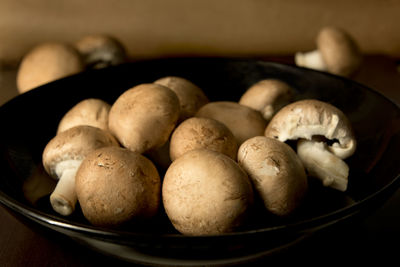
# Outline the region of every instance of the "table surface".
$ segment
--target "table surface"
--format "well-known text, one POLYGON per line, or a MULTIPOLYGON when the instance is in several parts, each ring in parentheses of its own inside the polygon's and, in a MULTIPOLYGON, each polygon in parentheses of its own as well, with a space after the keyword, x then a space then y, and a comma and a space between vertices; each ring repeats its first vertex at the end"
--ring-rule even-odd
MULTIPOLYGON (((398 240, 400 239, 400 190, 397 190, 394 194, 383 206, 363 220, 343 230, 317 235, 301 245, 293 249, 277 260, 281 261, 295 258, 298 261, 310 262, 316 255, 320 255, 331 261, 335 259, 339 261, 346 260, 379 260, 396 258, 399 250, 398 240)), ((44 235, 28 227, 8 213, 4 207, 0 206, 0 266, 93 266, 115 264, 124 266, 129 264, 93 251, 76 243, 72 240, 58 235, 52 236, 44 235)), ((370 55, 365 58, 363 66, 353 79, 378 91, 394 101, 400 104, 400 76, 395 59, 380 55, 370 55)), ((15 84, 15 70, 4 70, 0 80, 0 105, 17 95, 15 84)), ((291 63, 292 57, 270 57, 269 60, 287 63, 291 63)), ((260 262, 265 263, 271 259, 264 259, 260 262)))

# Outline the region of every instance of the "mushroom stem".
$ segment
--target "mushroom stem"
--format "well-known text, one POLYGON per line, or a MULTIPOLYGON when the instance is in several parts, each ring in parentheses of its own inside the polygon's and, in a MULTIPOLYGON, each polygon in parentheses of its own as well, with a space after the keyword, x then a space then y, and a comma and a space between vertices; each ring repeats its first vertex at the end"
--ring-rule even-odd
POLYGON ((50 196, 50 201, 53 208, 56 212, 62 215, 67 216, 71 214, 74 211, 77 200, 77 197, 75 189, 75 179, 76 173, 81 163, 81 160, 66 160, 66 161, 59 163, 56 169, 57 176, 60 177, 56 187, 52 194, 50 196))
POLYGON ((296 65, 303 67, 305 67, 322 71, 326 71, 327 69, 326 63, 325 63, 319 50, 312 50, 314 51, 306 52, 299 52, 295 54, 295 61, 296 65))
POLYGON ((331 187, 340 191, 344 191, 347 189, 349 168, 347 164, 341 159, 330 152, 327 148, 327 144, 320 142, 300 139, 297 144, 297 153, 303 164, 310 176, 317 178, 322 181, 322 184, 327 187, 331 187))

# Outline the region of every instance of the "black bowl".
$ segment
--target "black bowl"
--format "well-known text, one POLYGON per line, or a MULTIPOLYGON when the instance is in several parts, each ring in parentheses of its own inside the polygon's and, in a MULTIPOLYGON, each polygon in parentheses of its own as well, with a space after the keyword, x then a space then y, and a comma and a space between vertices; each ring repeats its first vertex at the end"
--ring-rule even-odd
POLYGON ((324 73, 282 64, 245 59, 199 58, 181 58, 136 62, 105 69, 89 71, 50 83, 12 99, 0 108, 0 119, 2 126, 0 133, 1 168, 0 183, 0 201, 14 216, 34 226, 39 226, 51 232, 58 232, 105 253, 130 261, 147 264, 168 265, 178 265, 227 264, 244 262, 251 259, 271 255, 293 244, 300 242, 316 231, 358 218, 362 218, 389 198, 399 185, 400 165, 397 160, 400 149, 400 110, 398 106, 380 94, 364 86, 347 79, 324 73), (91 226, 82 215, 79 208, 72 217, 61 217, 51 210, 48 198, 54 183, 43 171, 41 156, 46 143, 55 135, 57 124, 66 111, 81 100, 91 97, 100 98, 112 104, 121 93, 137 84, 152 82, 157 79, 169 75, 179 76, 189 79, 203 89, 211 100, 227 100, 236 101, 250 85, 264 78, 275 78, 285 81, 297 91, 297 99, 313 98, 328 102, 340 108, 352 122, 358 142, 357 152, 347 160, 350 167, 349 188, 345 193, 322 187, 318 182, 310 180, 310 191, 305 202, 294 215, 286 218, 277 218, 269 214, 260 206, 255 205, 247 224, 233 233, 215 236, 191 237, 181 235, 175 231, 162 210, 156 218, 145 225, 138 225, 130 229, 112 230, 91 226))

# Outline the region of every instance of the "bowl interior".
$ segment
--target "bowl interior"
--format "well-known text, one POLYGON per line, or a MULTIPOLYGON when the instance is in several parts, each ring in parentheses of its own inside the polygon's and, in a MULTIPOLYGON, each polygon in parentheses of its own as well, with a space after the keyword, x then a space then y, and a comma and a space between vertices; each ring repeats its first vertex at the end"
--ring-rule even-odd
MULTIPOLYGON (((42 152, 46 144, 55 134, 59 120, 73 105, 86 98, 100 98, 112 104, 122 92, 140 83, 149 83, 165 76, 180 76, 188 79, 202 88, 211 101, 226 100, 237 101, 247 88, 261 79, 274 78, 285 81, 297 91, 297 99, 313 98, 328 102, 340 108, 349 118, 354 128, 358 143, 357 152, 347 160, 350 167, 349 187, 346 192, 339 192, 322 187, 319 183, 311 182, 312 189, 304 205, 293 216, 283 219, 275 218, 267 213, 260 213, 260 207, 255 207, 257 219, 238 231, 240 235, 261 231, 270 231, 290 225, 305 225, 314 221, 313 227, 324 220, 335 220, 366 205, 371 197, 380 194, 390 186, 397 186, 400 169, 397 158, 400 150, 399 119, 399 108, 385 97, 366 87, 346 79, 320 72, 275 63, 241 59, 199 58, 180 58, 135 62, 101 70, 89 71, 45 85, 13 99, 0 108, 0 119, 2 126, 0 133, 1 168, 0 181, 0 198, 3 204, 21 207, 18 212, 29 212, 38 216, 39 220, 62 222, 64 227, 73 226, 88 232, 98 229, 87 222, 77 208, 77 212, 71 217, 61 217, 51 210, 48 200, 49 193, 56 183, 44 173, 41 161, 42 152)), ((147 226, 131 229, 113 230, 101 229, 102 233, 129 234, 156 234, 179 236, 161 210, 159 219, 147 226)))

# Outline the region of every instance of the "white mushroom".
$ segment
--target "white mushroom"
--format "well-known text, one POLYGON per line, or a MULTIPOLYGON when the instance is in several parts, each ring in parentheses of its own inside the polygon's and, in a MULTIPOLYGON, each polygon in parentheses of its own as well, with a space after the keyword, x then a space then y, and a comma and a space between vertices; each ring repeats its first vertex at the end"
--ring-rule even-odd
POLYGON ((116 65, 121 64, 125 62, 127 57, 125 49, 122 43, 117 39, 113 37, 106 35, 99 34, 95 35, 89 35, 84 37, 75 43, 75 46, 82 55, 85 63, 88 68, 102 68, 116 65))
POLYGON ((309 173, 314 175, 318 174, 317 178, 321 179, 325 185, 333 187, 342 190, 346 190, 348 177, 347 178, 346 171, 340 171, 341 176, 330 175, 329 170, 333 168, 339 168, 343 170, 346 163, 341 159, 346 159, 354 153, 356 149, 356 140, 350 122, 342 111, 330 104, 319 100, 302 100, 290 104, 281 109, 273 118, 270 122, 265 131, 265 136, 275 138, 281 141, 304 139, 309 141, 299 143, 299 156, 309 173), (322 164, 331 166, 326 169, 326 174, 319 171, 315 171, 315 167, 322 164), (316 144, 322 141, 325 145, 316 144), (335 185, 340 183, 340 186, 335 185))
POLYGON ((280 80, 274 79, 265 79, 256 83, 246 90, 246 92, 240 97, 239 104, 247 106, 256 110, 260 112, 268 122, 276 112, 284 106, 293 101, 294 94, 294 90, 286 83, 280 80))
POLYGON ((43 165, 47 173, 52 177, 58 180, 57 186, 50 196, 50 201, 52 206, 55 211, 62 215, 70 215, 74 210, 77 199, 75 188, 75 175, 83 159, 92 151, 98 148, 108 146, 118 146, 119 144, 111 134, 96 127, 88 126, 76 126, 60 133, 50 140, 44 149, 42 157, 43 165))
POLYGON ((87 125, 100 128, 104 130, 108 130, 108 118, 109 112, 111 105, 104 101, 100 99, 93 98, 89 98, 81 101, 70 109, 63 117, 59 123, 57 131, 58 133, 66 130, 75 126, 82 125, 87 125))
POLYGON ((78 51, 70 45, 63 43, 52 42, 54 43, 44 43, 35 47, 24 56, 18 70, 17 77, 17 86, 19 93, 23 93, 43 84, 80 72, 84 70, 84 64, 78 51))
POLYGON ((300 52, 295 54, 295 63, 299 66, 320 70, 343 76, 350 76, 359 68, 362 58, 361 52, 356 43, 349 34, 342 29, 335 27, 324 27, 319 33, 316 41, 318 49, 310 52, 302 53, 300 52))

